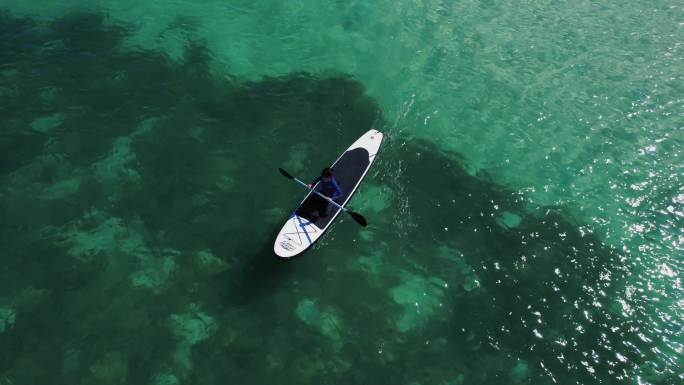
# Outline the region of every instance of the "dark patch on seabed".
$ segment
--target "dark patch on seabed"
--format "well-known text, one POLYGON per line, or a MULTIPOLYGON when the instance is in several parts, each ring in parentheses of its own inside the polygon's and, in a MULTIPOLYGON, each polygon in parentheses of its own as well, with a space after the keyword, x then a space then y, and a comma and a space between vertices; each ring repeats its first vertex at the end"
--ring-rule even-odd
MULTIPOLYGON (((3 250, 0 283, 0 384, 173 384, 274 383, 285 384, 418 383, 451 384, 552 383, 550 374, 560 383, 629 383, 636 369, 647 378, 656 372, 585 355, 615 355, 605 350, 629 338, 641 352, 650 352, 628 328, 632 323, 611 310, 613 293, 620 291, 624 274, 617 255, 589 233, 582 236, 560 208, 550 208, 538 216, 526 214, 519 196, 481 176, 469 176, 450 154, 443 154, 431 144, 415 141, 402 145, 390 138, 371 182, 395 189, 390 210, 371 219, 382 242, 345 245, 360 231, 347 220, 336 226, 327 250, 319 248, 291 265, 271 257, 271 242, 299 191, 277 176, 278 165, 307 178, 368 128, 382 125, 378 107, 356 80, 340 75, 318 76, 303 73, 246 82, 210 71, 211 53, 199 42, 188 47, 180 64, 157 52, 120 50, 128 28, 104 23, 100 15, 78 14, 47 23, 0 15, 0 242, 3 250), (388 291, 408 277, 436 277, 455 284, 443 288, 425 279, 425 290, 439 297, 443 311, 400 332, 396 327, 405 309, 388 291), (382 254, 383 271, 372 274, 351 264, 362 256, 382 254), (607 302, 608 309, 593 311, 589 322, 581 314, 597 298, 607 302), (294 310, 302 307, 319 319, 303 323, 294 310), (600 281, 605 272, 613 274, 610 285, 600 281), (590 362, 596 373, 589 374, 580 362, 590 362), (533 336, 534 324, 545 334, 543 339, 533 336)), ((631 363, 648 362, 634 350, 623 351, 631 363)), ((673 379, 650 377, 664 384, 673 379)))

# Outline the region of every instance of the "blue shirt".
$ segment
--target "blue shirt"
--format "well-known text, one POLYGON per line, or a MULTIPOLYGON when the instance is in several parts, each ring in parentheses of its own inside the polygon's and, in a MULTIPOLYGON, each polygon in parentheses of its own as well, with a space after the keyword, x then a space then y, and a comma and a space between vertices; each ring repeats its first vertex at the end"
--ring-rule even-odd
POLYGON ((323 181, 320 176, 313 181, 312 185, 316 185, 316 183, 320 182, 318 186, 316 187, 316 191, 334 200, 341 197, 344 193, 337 182, 334 177, 328 182, 323 181))

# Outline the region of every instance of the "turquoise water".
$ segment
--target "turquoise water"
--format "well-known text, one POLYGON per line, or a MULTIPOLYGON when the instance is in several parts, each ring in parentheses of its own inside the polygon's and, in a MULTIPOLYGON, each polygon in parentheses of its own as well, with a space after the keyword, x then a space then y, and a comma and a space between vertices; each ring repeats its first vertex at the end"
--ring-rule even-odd
POLYGON ((677 2, 400 2, 378 1, 315 2, 133 1, 57 2, 0 0, 0 367, 0 384, 216 384, 220 383, 411 384, 677 384, 684 381, 683 338, 684 201, 682 145, 684 138, 684 7, 677 2), (388 134, 381 156, 351 205, 371 222, 364 230, 345 217, 313 250, 289 264, 271 257, 272 239, 303 193, 276 172, 282 166, 302 178, 310 178, 371 126, 388 134))

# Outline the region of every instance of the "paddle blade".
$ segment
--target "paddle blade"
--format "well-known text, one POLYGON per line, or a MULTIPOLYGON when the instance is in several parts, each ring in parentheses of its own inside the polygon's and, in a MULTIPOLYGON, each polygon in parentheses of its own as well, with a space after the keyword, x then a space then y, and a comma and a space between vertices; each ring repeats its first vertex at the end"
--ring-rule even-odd
POLYGON ((292 176, 287 172, 281 168, 279 168, 280 173, 284 176, 289 179, 294 179, 294 177, 292 176))
POLYGON ((366 219, 361 215, 355 212, 349 211, 347 211, 354 220, 363 227, 366 227, 367 225, 366 219))

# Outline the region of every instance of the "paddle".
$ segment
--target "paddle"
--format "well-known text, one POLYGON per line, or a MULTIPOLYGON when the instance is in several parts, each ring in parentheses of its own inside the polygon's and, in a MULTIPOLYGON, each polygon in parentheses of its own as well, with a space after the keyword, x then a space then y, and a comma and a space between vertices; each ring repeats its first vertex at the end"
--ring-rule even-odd
MULTIPOLYGON (((342 210, 346 212, 359 224, 364 227, 368 226, 367 225, 366 219, 361 215, 348 209, 343 207, 329 198, 325 196, 317 191, 311 190, 314 193, 325 199, 335 206, 342 210)), ((305 183, 294 177, 287 172, 281 168, 279 168, 280 173, 287 178, 292 180, 296 182, 306 188, 309 189, 305 183)))

